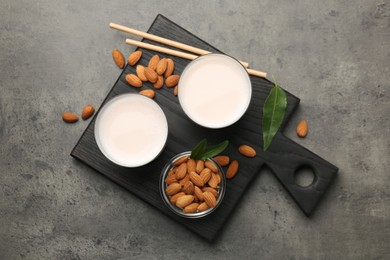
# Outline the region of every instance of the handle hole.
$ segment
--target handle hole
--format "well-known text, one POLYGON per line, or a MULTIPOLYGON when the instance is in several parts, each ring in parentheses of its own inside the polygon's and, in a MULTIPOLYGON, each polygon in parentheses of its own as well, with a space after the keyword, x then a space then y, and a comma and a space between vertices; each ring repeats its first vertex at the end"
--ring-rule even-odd
POLYGON ((301 187, 305 188, 311 186, 314 182, 316 178, 316 176, 314 171, 310 166, 305 165, 305 166, 299 166, 295 172, 294 179, 296 184, 301 187))

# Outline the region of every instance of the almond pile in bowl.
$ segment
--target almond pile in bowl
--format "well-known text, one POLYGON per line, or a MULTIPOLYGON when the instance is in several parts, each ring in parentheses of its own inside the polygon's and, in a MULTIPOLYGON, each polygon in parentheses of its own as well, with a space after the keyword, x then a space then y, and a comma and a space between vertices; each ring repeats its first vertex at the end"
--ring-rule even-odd
POLYGON ((189 158, 189 153, 184 153, 174 158, 166 167, 163 172, 162 181, 162 195, 167 205, 176 213, 183 216, 201 217, 209 213, 218 206, 223 197, 225 185, 225 178, 222 168, 214 161, 210 159, 206 160, 196 160, 189 158))

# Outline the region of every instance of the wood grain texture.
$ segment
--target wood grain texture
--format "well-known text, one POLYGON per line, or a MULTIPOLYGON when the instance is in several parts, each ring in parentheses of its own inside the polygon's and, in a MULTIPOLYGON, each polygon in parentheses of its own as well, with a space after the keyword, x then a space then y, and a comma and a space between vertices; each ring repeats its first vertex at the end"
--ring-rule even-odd
MULTIPOLYGON (((279 132, 266 153, 262 152, 262 106, 273 84, 267 80, 255 77, 251 77, 253 89, 252 98, 248 111, 237 123, 228 128, 216 130, 206 129, 195 124, 185 115, 180 106, 177 98, 173 94, 173 89, 162 88, 156 91, 155 101, 161 106, 167 117, 169 128, 168 142, 165 149, 158 158, 148 165, 137 168, 125 168, 115 165, 105 158, 98 148, 94 136, 94 125, 97 112, 70 155, 80 160, 125 188, 135 195, 152 205, 162 212, 211 242, 230 215, 251 181, 259 172, 264 165, 269 166, 283 185, 306 215, 310 215, 330 184, 337 171, 336 167, 304 148, 295 143, 279 132), (167 161, 176 154, 190 149, 205 137, 213 144, 228 139, 230 144, 226 151, 232 158, 239 160, 241 166, 239 172, 235 178, 227 182, 227 188, 224 200, 220 206, 213 214, 201 219, 184 219, 174 214, 166 207, 161 198, 159 190, 159 179, 161 171, 167 161), (311 166, 317 175, 314 182, 310 187, 302 188, 294 183, 294 176, 296 169, 303 165, 311 166), (242 144, 251 144, 257 150, 257 155, 254 159, 243 157, 238 151, 238 147, 242 144)), ((153 34, 201 48, 213 52, 221 52, 163 16, 159 14, 148 31, 153 34)), ((120 94, 139 91, 127 85, 125 79, 126 73, 135 73, 135 68, 127 65, 103 103, 120 94)), ((299 103, 299 99, 287 92, 288 104, 284 126, 299 103)), ((190 61, 174 57, 170 57, 175 61, 175 73, 180 74, 190 61)), ((143 56, 139 64, 146 66, 150 58, 157 53, 143 49, 143 56)), ((144 83, 143 89, 154 89, 152 83, 144 83)), ((168 56, 158 53, 162 58, 168 56)))

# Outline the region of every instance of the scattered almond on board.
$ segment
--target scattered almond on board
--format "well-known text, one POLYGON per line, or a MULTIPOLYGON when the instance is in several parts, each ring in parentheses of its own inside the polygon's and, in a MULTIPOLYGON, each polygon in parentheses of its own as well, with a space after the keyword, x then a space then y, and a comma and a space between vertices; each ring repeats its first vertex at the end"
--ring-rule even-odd
MULTIPOLYGON (((74 123, 78 121, 79 119, 79 118, 75 113, 69 112, 65 112, 62 114, 62 118, 64 122, 69 123, 74 123)), ((95 110, 93 106, 92 105, 88 105, 84 107, 81 113, 81 116, 83 120, 87 120, 89 118, 94 114, 95 110)))
POLYGON ((122 52, 116 49, 112 51, 112 56, 116 64, 119 68, 123 69, 125 64, 125 60, 123 55, 122 52))
POLYGON ((173 163, 173 167, 168 175, 165 179, 165 183, 168 185, 165 190, 165 192, 169 197, 170 202, 183 210, 184 213, 190 213, 206 211, 210 208, 215 208, 219 197, 219 185, 221 181, 221 177, 217 166, 211 161, 195 160, 188 158, 188 155, 180 158, 173 163))
POLYGON ((93 106, 92 105, 88 105, 84 107, 82 111, 82 118, 83 120, 87 120, 89 118, 94 114, 95 110, 93 106))
POLYGON ((298 136, 302 138, 306 137, 306 136, 308 132, 308 126, 306 120, 302 120, 297 126, 296 131, 298 136))

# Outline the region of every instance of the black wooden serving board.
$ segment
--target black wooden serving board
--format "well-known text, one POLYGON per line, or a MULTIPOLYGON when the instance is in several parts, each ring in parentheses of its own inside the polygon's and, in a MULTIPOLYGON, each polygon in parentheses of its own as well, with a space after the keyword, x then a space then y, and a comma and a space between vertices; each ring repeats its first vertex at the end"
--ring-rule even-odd
MULTIPOLYGON (((203 128, 195 124, 185 115, 171 89, 165 87, 156 91, 155 101, 161 106, 167 117, 169 128, 169 133, 166 147, 159 157, 148 165, 137 168, 126 168, 115 165, 105 158, 97 146, 94 136, 94 127, 96 114, 71 153, 73 157, 80 160, 125 188, 129 191, 194 232, 210 241, 214 239, 216 235, 230 215, 251 181, 259 172, 265 164, 269 167, 306 215, 310 215, 330 184, 338 169, 333 165, 292 141, 279 132, 266 153, 262 151, 262 110, 263 104, 273 85, 269 80, 251 76, 253 91, 249 109, 240 121, 228 128, 217 130, 203 128), (235 178, 227 182, 227 190, 223 201, 219 208, 212 214, 200 219, 185 219, 174 214, 164 205, 159 192, 159 179, 162 168, 170 158, 179 153, 190 149, 205 137, 213 144, 227 139, 231 142, 225 153, 240 162, 240 170, 235 178), (302 166, 308 166, 312 168, 315 174, 315 180, 311 186, 303 188, 295 184, 294 179, 295 170, 302 166), (238 153, 238 146, 242 144, 250 144, 256 149, 257 155, 254 159, 244 157, 238 153)), ((147 32, 214 52, 221 52, 160 14, 159 14, 147 32)), ((130 73, 135 73, 135 68, 127 65, 124 69, 103 103, 120 94, 136 92, 139 90, 129 86, 125 80, 125 74, 130 73)), ((299 103, 299 99, 287 92, 288 105, 284 126, 299 103)), ((181 58, 172 57, 175 62, 175 73, 180 74, 189 61, 181 58)), ((156 52, 142 49, 143 55, 140 64, 145 66, 149 60, 156 52)), ((154 89, 150 83, 144 83, 143 89, 154 89)), ((169 56, 158 53, 162 57, 169 56)), ((145 40, 145 42, 156 43, 145 40)))

